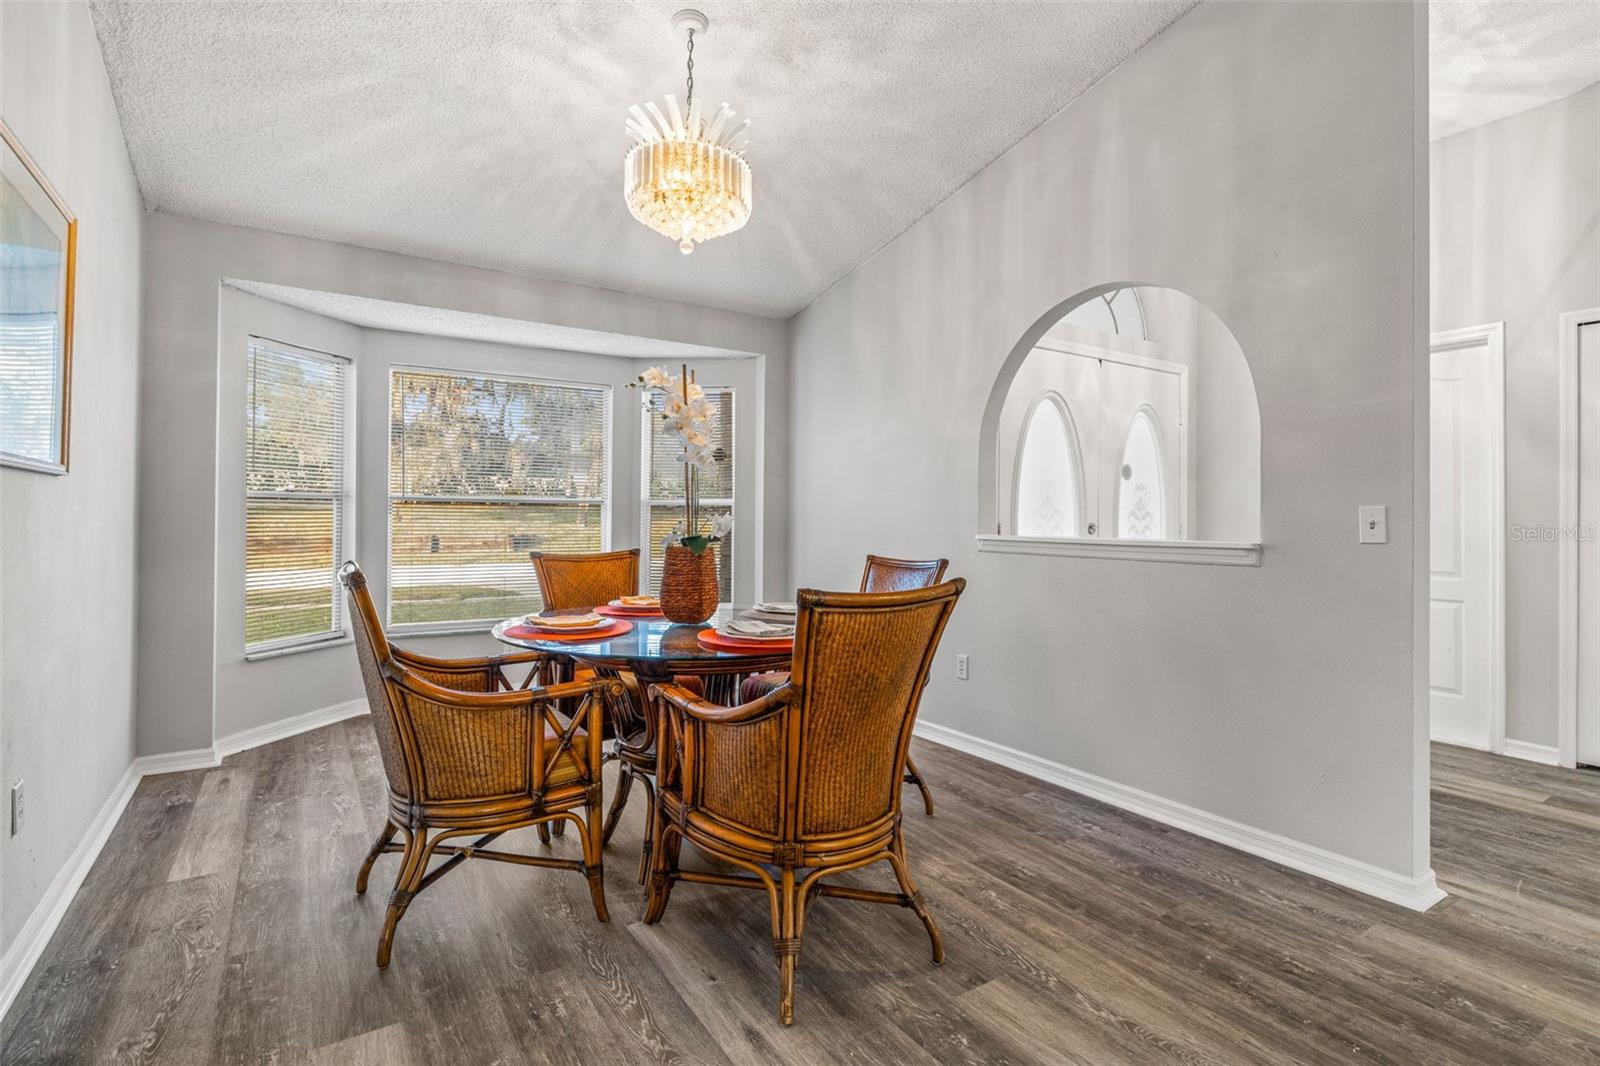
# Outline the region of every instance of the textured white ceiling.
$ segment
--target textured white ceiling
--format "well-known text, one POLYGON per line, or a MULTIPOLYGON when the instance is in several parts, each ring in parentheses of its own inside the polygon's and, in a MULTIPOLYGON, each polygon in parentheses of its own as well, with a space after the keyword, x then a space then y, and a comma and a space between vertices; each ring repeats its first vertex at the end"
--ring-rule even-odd
POLYGON ((744 357, 753 353, 488 315, 240 279, 224 279, 229 286, 260 297, 367 328, 536 348, 650 360, 662 359, 744 357))
POLYGON ((1434 0, 1429 7, 1430 35, 1430 138, 1437 140, 1568 96, 1600 79, 1600 0, 1434 0))
POLYGON ((703 3, 712 27, 696 49, 697 96, 711 104, 726 100, 749 117, 756 206, 748 227, 682 256, 673 243, 631 220, 620 194, 626 108, 683 88, 684 52, 669 19, 682 0, 659 3, 134 3, 93 0, 93 14, 134 166, 148 208, 542 277, 779 316, 799 310, 1193 6, 1194 0, 1080 3, 703 3))

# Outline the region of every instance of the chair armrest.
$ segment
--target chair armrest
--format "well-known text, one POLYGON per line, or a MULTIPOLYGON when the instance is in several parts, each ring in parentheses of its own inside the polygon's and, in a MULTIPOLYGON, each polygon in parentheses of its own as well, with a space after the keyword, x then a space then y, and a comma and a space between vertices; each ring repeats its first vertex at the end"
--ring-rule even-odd
POLYGON ((785 684, 753 701, 730 707, 708 702, 676 684, 668 683, 652 685, 649 690, 651 700, 659 700, 693 718, 709 724, 734 724, 758 721, 778 712, 793 700, 796 694, 791 684, 785 684))
POLYGON ((437 683, 454 675, 483 679, 484 691, 493 692, 501 689, 512 690, 516 688, 504 672, 504 667, 518 665, 531 665, 532 669, 522 687, 527 689, 537 680, 546 680, 550 677, 547 665, 551 660, 545 653, 534 651, 517 652, 487 657, 452 659, 424 655, 401 647, 390 642, 389 648, 392 656, 414 671, 421 672, 437 683))
POLYGON ((424 699, 446 706, 468 708, 501 709, 582 696, 613 686, 620 688, 620 682, 599 679, 546 686, 537 686, 518 690, 483 692, 458 690, 439 685, 418 673, 402 662, 392 661, 385 666, 384 675, 399 687, 424 699))

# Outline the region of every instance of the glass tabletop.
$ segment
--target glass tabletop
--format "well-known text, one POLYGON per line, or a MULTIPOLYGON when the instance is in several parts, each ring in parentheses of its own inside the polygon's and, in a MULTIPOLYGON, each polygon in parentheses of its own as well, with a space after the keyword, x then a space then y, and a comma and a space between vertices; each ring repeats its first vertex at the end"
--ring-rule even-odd
MULTIPOLYGON (((660 617, 628 618, 633 628, 626 633, 589 642, 541 640, 537 638, 506 636, 505 630, 522 622, 521 618, 502 621, 493 627, 493 636, 504 644, 569 657, 588 663, 629 666, 634 669, 652 666, 672 666, 672 672, 692 673, 700 669, 742 670, 787 663, 793 655, 787 644, 771 650, 758 649, 747 652, 730 652, 709 648, 699 643, 698 634, 703 630, 721 625, 749 609, 747 605, 722 604, 711 618, 704 624, 676 624, 660 617)), ((574 614, 582 611, 555 611, 550 614, 574 614)))

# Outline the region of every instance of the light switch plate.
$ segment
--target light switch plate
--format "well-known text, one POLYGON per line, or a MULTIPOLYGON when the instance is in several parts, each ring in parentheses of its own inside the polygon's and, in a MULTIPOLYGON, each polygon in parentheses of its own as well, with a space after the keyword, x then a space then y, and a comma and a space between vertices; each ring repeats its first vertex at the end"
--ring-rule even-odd
POLYGON ((1383 505, 1360 506, 1358 510, 1359 531, 1359 544, 1388 544, 1387 521, 1387 507, 1383 505))

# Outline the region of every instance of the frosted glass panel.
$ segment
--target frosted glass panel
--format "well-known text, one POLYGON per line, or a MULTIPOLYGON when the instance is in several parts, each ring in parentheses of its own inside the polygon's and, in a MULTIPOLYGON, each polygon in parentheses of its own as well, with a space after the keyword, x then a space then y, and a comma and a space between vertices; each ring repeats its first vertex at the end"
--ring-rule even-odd
POLYGON ((1018 464, 1016 534, 1023 536, 1077 537, 1082 535, 1081 506, 1081 472, 1066 424, 1056 403, 1046 399, 1037 404, 1024 432, 1018 464))
POLYGON ((1146 411, 1140 409, 1130 421, 1119 472, 1118 499, 1118 537, 1125 539, 1165 539, 1167 524, 1164 477, 1162 467, 1162 447, 1158 429, 1146 411))

